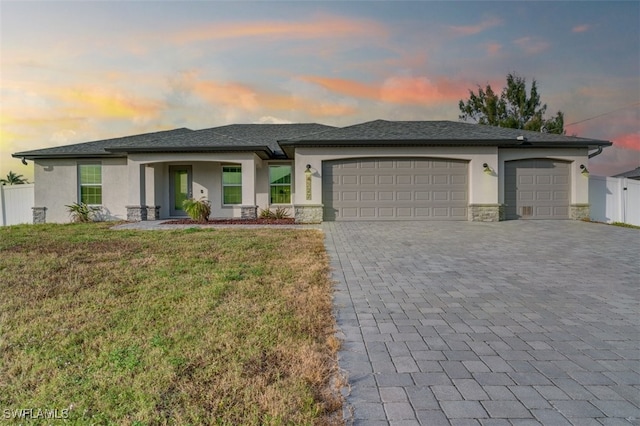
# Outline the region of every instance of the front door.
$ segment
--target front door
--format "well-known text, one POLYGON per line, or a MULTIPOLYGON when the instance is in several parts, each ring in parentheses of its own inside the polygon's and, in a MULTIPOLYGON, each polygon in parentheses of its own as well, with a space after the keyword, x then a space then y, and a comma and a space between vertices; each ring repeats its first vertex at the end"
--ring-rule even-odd
POLYGON ((169 166, 170 182, 170 216, 186 216, 186 213, 183 208, 183 201, 192 197, 192 170, 191 166, 169 166))

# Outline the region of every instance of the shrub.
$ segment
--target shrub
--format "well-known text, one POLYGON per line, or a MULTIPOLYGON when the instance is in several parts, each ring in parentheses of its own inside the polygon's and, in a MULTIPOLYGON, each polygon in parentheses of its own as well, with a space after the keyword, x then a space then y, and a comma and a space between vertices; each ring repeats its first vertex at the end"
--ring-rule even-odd
POLYGON ((81 202, 79 203, 77 202, 70 205, 66 205, 68 211, 70 215, 73 222, 88 222, 93 221, 97 219, 97 215, 100 210, 99 207, 90 206, 85 203, 81 202))
POLYGON ((211 213, 211 206, 209 200, 202 198, 200 200, 196 200, 192 198, 186 199, 183 203, 183 208, 192 219, 196 221, 203 222, 207 222, 211 213))
POLYGON ((274 210, 266 209, 261 210, 260 214, 260 218, 267 219, 282 219, 289 218, 290 216, 288 209, 284 207, 278 207, 274 210))

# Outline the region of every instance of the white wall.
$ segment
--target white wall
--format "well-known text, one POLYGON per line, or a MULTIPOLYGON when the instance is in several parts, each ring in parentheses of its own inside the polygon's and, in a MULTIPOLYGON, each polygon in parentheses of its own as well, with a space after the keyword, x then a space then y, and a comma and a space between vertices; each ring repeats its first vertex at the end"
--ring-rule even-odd
POLYGON ((22 184, 18 185, 0 185, 0 226, 21 224, 24 223, 32 223, 33 219, 32 208, 34 205, 34 184, 22 184))
POLYGON ((596 176, 589 176, 589 189, 590 215, 592 220, 606 223, 619 222, 640 226, 640 181, 623 178, 604 177, 596 176))
POLYGON ((61 223, 70 222, 70 217, 66 206, 78 202, 78 176, 77 167, 79 163, 97 162, 102 164, 103 205, 103 217, 108 220, 126 219, 127 177, 127 167, 125 158, 110 158, 106 159, 87 160, 65 159, 44 159, 35 161, 35 207, 46 207, 46 223, 61 223))

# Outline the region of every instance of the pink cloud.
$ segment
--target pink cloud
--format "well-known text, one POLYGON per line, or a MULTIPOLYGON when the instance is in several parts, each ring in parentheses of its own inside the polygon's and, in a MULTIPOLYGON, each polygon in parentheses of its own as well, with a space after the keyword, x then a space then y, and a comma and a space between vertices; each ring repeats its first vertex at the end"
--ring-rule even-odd
POLYGON ((305 76, 303 80, 317 84, 328 90, 344 95, 360 98, 397 104, 413 105, 418 104, 431 104, 441 101, 457 101, 467 93, 466 85, 444 78, 433 81, 426 77, 398 76, 389 77, 383 83, 372 83, 368 84, 346 79, 311 76, 305 76))
POLYGON ((623 134, 612 139, 613 144, 617 147, 622 148, 633 150, 640 151, 640 133, 631 133, 627 134, 623 134))
POLYGON ((489 18, 479 23, 474 25, 462 26, 448 26, 449 31, 458 36, 465 36, 474 35, 484 31, 488 29, 502 24, 502 20, 498 18, 489 18))
POLYGON ((548 49, 549 43, 541 39, 532 37, 523 37, 513 41, 515 44, 527 54, 535 54, 540 53, 548 49))
POLYGON ((323 16, 305 22, 267 21, 245 22, 214 24, 193 28, 170 35, 169 38, 178 43, 186 43, 210 40, 216 40, 246 38, 300 39, 328 38, 361 36, 372 37, 386 36, 388 31, 381 25, 372 21, 361 19, 349 19, 341 17, 323 16))
POLYGON ((486 45, 485 45, 487 53, 490 55, 497 55, 500 51, 502 49, 502 45, 498 43, 490 43, 486 45))
POLYGON ((590 28, 591 27, 587 24, 581 24, 583 25, 579 25, 572 28, 572 32, 575 33, 580 33, 588 31, 590 28))

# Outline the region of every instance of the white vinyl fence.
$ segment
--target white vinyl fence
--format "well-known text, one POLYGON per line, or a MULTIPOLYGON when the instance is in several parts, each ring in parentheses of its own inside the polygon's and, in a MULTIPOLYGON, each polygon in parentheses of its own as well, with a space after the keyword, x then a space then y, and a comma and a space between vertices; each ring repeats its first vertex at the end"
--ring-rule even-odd
POLYGON ((624 178, 603 177, 597 176, 589 176, 589 195, 591 219, 597 221, 609 223, 616 222, 620 222, 640 226, 640 181, 624 178))
POLYGON ((33 223, 32 207, 34 206, 34 184, 20 184, 18 185, 0 185, 0 226, 20 224, 23 223, 33 223))

